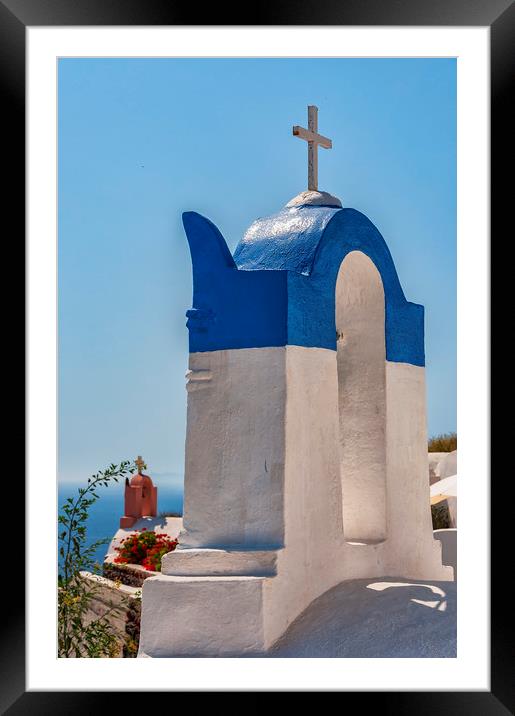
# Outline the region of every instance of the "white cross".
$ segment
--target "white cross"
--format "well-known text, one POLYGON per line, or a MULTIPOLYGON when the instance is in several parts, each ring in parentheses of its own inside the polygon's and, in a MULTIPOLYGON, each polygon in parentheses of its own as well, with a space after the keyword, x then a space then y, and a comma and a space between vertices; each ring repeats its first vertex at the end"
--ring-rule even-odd
POLYGON ((308 108, 308 130, 298 126, 293 126, 293 135, 298 137, 308 142, 308 190, 313 191, 318 191, 318 145, 328 149, 332 148, 332 141, 318 133, 318 107, 310 105, 308 108))

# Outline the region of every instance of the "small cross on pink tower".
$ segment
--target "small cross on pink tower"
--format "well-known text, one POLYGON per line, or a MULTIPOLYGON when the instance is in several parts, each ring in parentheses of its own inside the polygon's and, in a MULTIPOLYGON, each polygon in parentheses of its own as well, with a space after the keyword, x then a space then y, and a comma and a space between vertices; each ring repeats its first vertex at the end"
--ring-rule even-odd
POLYGON ((152 480, 148 475, 144 475, 143 471, 147 466, 140 454, 134 462, 138 472, 132 476, 130 480, 126 479, 125 492, 124 514, 120 519, 120 528, 129 529, 142 517, 151 517, 157 515, 157 487, 154 486, 152 480))
POLYGON ((138 474, 142 474, 142 470, 147 468, 147 466, 140 455, 139 455, 135 461, 135 464, 138 470, 138 474))
POLYGON ((318 108, 311 104, 308 108, 308 130, 299 126, 293 126, 293 135, 298 137, 308 142, 308 191, 318 191, 318 145, 328 149, 332 148, 332 141, 318 133, 318 108))

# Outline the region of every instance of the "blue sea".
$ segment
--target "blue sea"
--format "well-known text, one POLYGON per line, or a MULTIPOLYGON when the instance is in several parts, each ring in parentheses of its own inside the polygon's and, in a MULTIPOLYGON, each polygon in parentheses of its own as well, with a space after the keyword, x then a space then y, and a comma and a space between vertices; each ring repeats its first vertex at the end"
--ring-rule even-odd
MULTIPOLYGON (((114 483, 106 487, 100 487, 97 491, 99 498, 96 503, 91 506, 86 524, 87 543, 90 544, 100 539, 106 538, 110 541, 119 527, 119 521, 124 511, 124 481, 120 483, 114 483)), ((182 515, 183 505, 183 482, 182 477, 174 476, 170 479, 161 478, 153 480, 158 489, 158 514, 165 512, 174 512, 182 515)), ((59 511, 68 497, 75 499, 78 495, 78 488, 87 486, 82 483, 59 483, 58 502, 59 511)), ((109 543, 97 549, 95 555, 96 562, 103 562, 109 543)))

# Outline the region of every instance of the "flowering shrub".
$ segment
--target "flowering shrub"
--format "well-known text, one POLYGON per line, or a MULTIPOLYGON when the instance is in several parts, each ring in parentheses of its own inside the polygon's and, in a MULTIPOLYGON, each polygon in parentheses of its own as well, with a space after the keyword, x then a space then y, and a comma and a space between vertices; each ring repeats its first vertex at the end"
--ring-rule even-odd
POLYGON ((119 546, 115 548, 119 555, 114 560, 115 563, 129 564, 139 564, 151 571, 161 571, 161 560, 163 555, 174 550, 178 543, 178 539, 173 539, 164 533, 158 533, 142 528, 142 531, 137 531, 122 540, 119 546))

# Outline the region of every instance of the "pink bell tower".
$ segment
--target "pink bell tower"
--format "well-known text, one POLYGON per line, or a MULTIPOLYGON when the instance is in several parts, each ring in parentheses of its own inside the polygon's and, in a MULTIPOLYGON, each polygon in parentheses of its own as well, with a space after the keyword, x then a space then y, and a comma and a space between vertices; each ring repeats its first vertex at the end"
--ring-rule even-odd
POLYGON ((144 475, 142 471, 147 467, 140 455, 135 462, 138 469, 138 473, 132 476, 130 480, 127 477, 125 487, 125 499, 124 514, 120 519, 120 528, 131 528, 139 518, 146 516, 157 516, 157 489, 148 475, 144 475))

